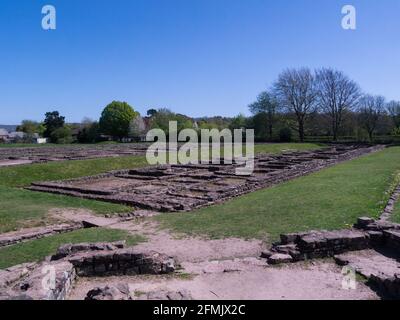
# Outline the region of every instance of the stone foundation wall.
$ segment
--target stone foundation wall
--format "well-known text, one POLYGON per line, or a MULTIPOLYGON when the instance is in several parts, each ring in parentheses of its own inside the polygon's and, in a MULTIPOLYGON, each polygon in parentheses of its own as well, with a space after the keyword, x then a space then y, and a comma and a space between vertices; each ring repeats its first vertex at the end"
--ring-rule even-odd
POLYGON ((30 240, 40 239, 41 238, 58 234, 69 232, 80 229, 85 227, 83 223, 76 223, 74 224, 65 224, 55 225, 43 227, 24 229, 19 231, 2 234, 0 236, 0 247, 8 246, 11 245, 30 240))
POLYGON ((99 175, 61 181, 43 182, 35 182, 28 189, 35 191, 47 192, 128 205, 143 209, 163 212, 190 211, 202 207, 213 205, 244 194, 281 183, 363 155, 383 149, 383 146, 339 146, 332 148, 312 151, 290 152, 278 155, 257 155, 254 159, 254 172, 249 176, 237 176, 234 171, 240 166, 234 163, 229 164, 223 162, 219 164, 207 163, 195 165, 177 165, 150 167, 132 170, 120 170, 99 175))
POLYGON ((120 242, 114 243, 99 243, 93 244, 87 243, 63 246, 58 249, 57 253, 43 262, 18 265, 4 270, 0 270, 0 300, 62 300, 66 298, 77 276, 96 276, 150 274, 167 274, 175 271, 175 263, 173 258, 153 251, 145 252, 138 252, 133 248, 123 248, 124 244, 120 242), (55 274, 55 281, 54 286, 45 279, 51 279, 51 274, 55 274))

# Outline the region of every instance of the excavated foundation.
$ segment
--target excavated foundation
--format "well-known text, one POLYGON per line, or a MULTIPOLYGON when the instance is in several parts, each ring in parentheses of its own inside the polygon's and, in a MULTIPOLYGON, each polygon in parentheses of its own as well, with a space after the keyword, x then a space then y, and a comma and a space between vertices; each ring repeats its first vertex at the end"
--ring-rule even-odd
POLYGON ((76 145, 55 147, 38 147, 6 148, 2 148, 0 156, 0 166, 10 166, 54 161, 77 160, 123 156, 144 155, 149 145, 147 144, 101 144, 103 145, 83 146, 76 145))
POLYGON ((239 176, 234 172, 240 165, 223 163, 217 164, 210 163, 204 164, 174 165, 150 167, 140 169, 115 171, 99 175, 70 180, 32 183, 30 190, 54 193, 123 204, 144 209, 162 212, 188 211, 221 202, 237 196, 270 186, 317 171, 340 162, 345 161, 382 149, 382 146, 375 146, 355 145, 353 146, 339 146, 314 151, 294 152, 289 152, 278 155, 257 155, 254 160, 254 172, 249 176, 239 176))

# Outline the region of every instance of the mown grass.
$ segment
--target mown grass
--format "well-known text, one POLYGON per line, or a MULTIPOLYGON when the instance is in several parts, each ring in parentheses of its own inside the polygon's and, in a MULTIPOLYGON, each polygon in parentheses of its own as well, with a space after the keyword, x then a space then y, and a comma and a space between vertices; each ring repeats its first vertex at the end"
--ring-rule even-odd
POLYGON ((69 233, 61 234, 18 244, 0 249, 0 269, 27 262, 38 261, 43 260, 45 257, 55 253, 58 247, 64 244, 69 243, 96 242, 108 242, 113 241, 126 240, 129 246, 145 241, 145 237, 138 235, 130 235, 127 231, 111 229, 95 228, 83 229, 75 231, 69 233))
POLYGON ((400 199, 396 202, 395 206, 394 211, 393 211, 391 219, 393 222, 400 223, 400 199))
MULTIPOLYGON (((46 223, 47 215, 48 211, 53 208, 82 208, 91 210, 96 213, 101 214, 106 214, 124 212, 132 210, 130 207, 109 203, 51 194, 28 191, 20 188, 28 186, 33 182, 68 179, 97 174, 113 170, 146 166, 147 162, 145 156, 130 156, 126 157, 106 158, 86 160, 54 162, 0 168, 0 195, 1 199, 0 208, 0 233, 11 231, 22 227, 42 225, 46 223)), ((276 153, 288 149, 294 150, 314 149, 320 146, 312 144, 269 144, 267 145, 257 145, 255 151, 276 153)))
POLYGON ((12 167, 0 168, 0 233, 11 231, 22 227, 42 225, 46 223, 47 215, 48 211, 53 208, 80 208, 87 209, 99 214, 107 214, 132 211, 132 208, 126 206, 59 195, 29 191, 20 188, 27 186, 36 181, 43 181, 73 178, 101 173, 111 170, 139 167, 147 165, 145 157, 131 156, 133 157, 123 157, 73 161, 53 162, 40 164, 26 165, 12 167))
POLYGON ((0 207, 0 233, 16 230, 22 227, 30 227, 44 225, 48 222, 48 213, 51 208, 81 208, 93 211, 98 214, 108 214, 132 211, 132 208, 120 205, 65 196, 36 192, 14 188, 4 187, 0 185, 0 196, 1 200, 0 207))
POLYGON ((263 238, 267 236, 270 241, 276 240, 281 233, 305 231, 316 229, 335 229, 348 227, 354 223, 359 216, 378 217, 389 196, 387 191, 400 167, 400 147, 393 147, 380 152, 365 156, 271 188, 262 190, 239 197, 223 204, 202 209, 189 213, 167 214, 155 218, 160 222, 162 227, 170 229, 176 232, 194 235, 203 235, 214 238, 232 237, 253 238, 263 238))
POLYGON ((104 158, 85 160, 76 160, 70 161, 52 162, 37 164, 24 165, 0 168, 0 185, 10 187, 22 187, 30 185, 32 182, 43 181, 66 179, 74 178, 102 173, 113 170, 140 167, 147 165, 146 158, 143 156, 128 156, 126 157, 104 158))
POLYGON ((270 144, 256 144, 255 147, 255 152, 256 154, 267 153, 277 154, 286 151, 299 151, 314 150, 326 147, 327 146, 323 144, 309 143, 274 143, 270 144))

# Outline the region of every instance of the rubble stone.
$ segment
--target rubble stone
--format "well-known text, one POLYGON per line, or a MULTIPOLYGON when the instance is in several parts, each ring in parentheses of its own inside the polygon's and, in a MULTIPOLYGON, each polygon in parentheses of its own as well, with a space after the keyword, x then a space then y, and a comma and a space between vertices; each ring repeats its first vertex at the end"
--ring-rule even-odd
MULTIPOLYGON (((43 262, 19 265, 0 271, 0 300, 21 299, 46 300, 60 300, 65 299, 77 275, 82 276, 103 276, 128 274, 132 275, 141 274, 164 274, 174 272, 175 268, 174 258, 153 251, 145 252, 138 252, 133 248, 120 248, 125 245, 121 241, 112 243, 84 244, 67 245, 60 247, 55 256, 56 260, 50 261, 50 258, 43 262), (55 274, 55 285, 43 286, 43 279, 48 275, 55 274)), ((117 292, 111 288, 91 296, 105 299, 116 296, 117 292)))
POLYGON ((284 263, 288 263, 293 261, 293 259, 291 255, 287 254, 276 253, 269 257, 267 261, 269 262, 267 263, 274 265, 284 263))

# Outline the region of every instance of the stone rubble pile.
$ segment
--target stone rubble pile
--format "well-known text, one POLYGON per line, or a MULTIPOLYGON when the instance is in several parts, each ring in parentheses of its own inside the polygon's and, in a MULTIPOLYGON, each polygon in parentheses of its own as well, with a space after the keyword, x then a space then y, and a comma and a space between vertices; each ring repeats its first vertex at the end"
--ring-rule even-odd
MULTIPOLYGON (((270 250, 265 250, 261 255, 262 258, 266 258, 268 263, 272 265, 276 264, 287 263, 320 258, 335 257, 336 262, 342 265, 347 263, 341 254, 348 252, 353 252, 368 249, 373 249, 377 251, 389 251, 399 262, 400 256, 400 224, 392 223, 382 220, 376 220, 362 216, 358 220, 353 229, 349 229, 333 231, 314 231, 302 233, 285 234, 281 235, 281 242, 273 244, 270 250)), ((371 285, 382 291, 384 296, 388 296, 392 298, 400 298, 400 269, 390 273, 384 271, 372 273, 367 275, 368 280, 371 285)))
POLYGON ((172 300, 176 301, 183 300, 192 300, 192 297, 189 291, 185 290, 172 291, 162 290, 146 292, 135 292, 130 290, 129 285, 122 283, 120 284, 102 287, 97 287, 89 291, 86 296, 84 300, 172 300))
POLYGON ((269 264, 274 264, 299 261, 304 260, 320 258, 332 257, 336 254, 354 250, 361 250, 369 247, 369 237, 367 233, 357 230, 340 230, 336 231, 313 231, 306 233, 297 233, 281 235, 281 242, 274 244, 271 250, 263 252, 262 257, 267 258, 269 264))
POLYGON ((167 274, 175 271, 175 263, 173 258, 153 251, 145 252, 138 252, 133 248, 124 248, 124 242, 106 243, 93 244, 87 243, 63 246, 58 249, 56 254, 47 258, 45 262, 18 265, 4 270, 0 270, 0 300, 24 299, 35 300, 62 300, 66 298, 77 276, 94 276, 152 274, 167 274), (53 273, 55 277, 55 284, 51 281, 53 273))

